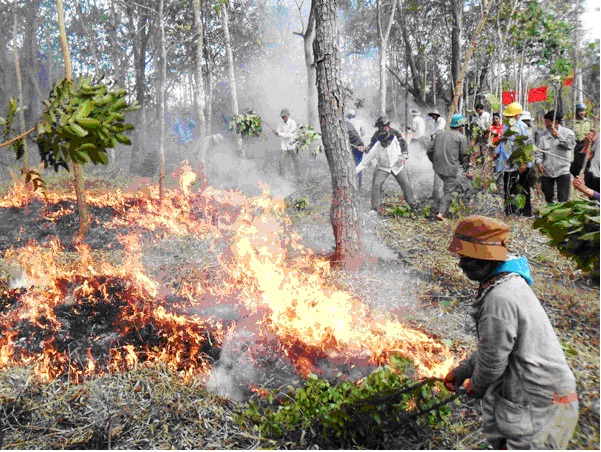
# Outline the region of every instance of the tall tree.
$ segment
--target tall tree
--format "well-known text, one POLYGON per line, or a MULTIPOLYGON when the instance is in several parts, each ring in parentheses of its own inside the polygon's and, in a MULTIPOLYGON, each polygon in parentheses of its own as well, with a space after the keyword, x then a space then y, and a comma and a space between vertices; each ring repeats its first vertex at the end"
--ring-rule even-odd
POLYGON ((313 51, 313 45, 315 38, 315 17, 314 10, 311 6, 306 26, 305 28, 302 13, 302 6, 304 2, 299 2, 295 0, 301 19, 302 32, 296 32, 295 34, 303 38, 303 42, 305 61, 307 76, 307 119, 309 124, 316 125, 317 104, 316 106, 317 96, 315 80, 316 76, 315 63, 315 59, 313 51))
POLYGON ((195 71, 195 87, 194 96, 196 113, 198 117, 199 137, 201 162, 205 164, 206 146, 204 138, 207 134, 207 127, 205 113, 205 107, 206 105, 205 98, 203 62, 204 50, 204 32, 202 20, 202 0, 194 0, 193 4, 194 12, 194 26, 196 34, 195 49, 196 64, 195 71))
MULTIPOLYGON (((18 38, 17 7, 16 2, 13 6, 13 46, 14 60, 17 83, 17 90, 18 94, 17 103, 19 107, 19 117, 21 133, 25 132, 26 127, 24 114, 23 89, 22 75, 21 70, 19 53, 18 38)), ((29 160, 27 140, 23 140, 23 172, 24 174, 27 170, 29 160)))
POLYGON ((164 0, 159 0, 158 11, 159 41, 160 52, 159 57, 158 97, 159 125, 159 201, 162 202, 164 193, 165 165, 165 136, 166 104, 167 64, 167 58, 165 30, 164 0))
POLYGON ((397 0, 392 0, 391 11, 387 16, 384 12, 383 0, 377 0, 376 4, 377 8, 377 27, 379 47, 378 48, 379 53, 378 56, 380 82, 379 93, 379 108, 381 116, 386 114, 387 73, 388 43, 390 34, 397 6, 397 0), (384 16, 387 17, 387 21, 383 25, 384 16))
MULTIPOLYGON (((91 223, 91 219, 87 208, 84 187, 84 175, 81 166, 77 163, 73 161, 74 184, 75 188, 79 219, 79 228, 77 238, 81 241, 85 234, 89 229, 91 223)), ((56 0, 56 4, 58 17, 58 24, 60 39, 64 62, 66 78, 68 82, 72 82, 73 77, 70 53, 68 45, 66 29, 64 19, 64 7, 63 0, 56 0)))
MULTIPOLYGON (((228 0, 220 0, 219 6, 222 23, 224 38, 224 44, 226 53, 228 77, 230 93, 231 111, 230 116, 238 115, 239 113, 237 86, 234 61, 231 38, 229 27, 229 18, 227 8, 229 3, 228 0)), ((234 131, 235 148, 241 157, 245 158, 245 153, 242 141, 242 137, 234 131)))
POLYGON ((314 45, 318 99, 318 107, 324 148, 330 171, 333 191, 330 215, 336 246, 332 261, 348 269, 356 268, 360 265, 361 245, 358 227, 357 199, 358 195, 354 161, 351 151, 344 114, 344 95, 341 77, 341 65, 339 48, 338 15, 338 2, 334 0, 314 0, 313 5, 316 22, 316 35, 314 45))

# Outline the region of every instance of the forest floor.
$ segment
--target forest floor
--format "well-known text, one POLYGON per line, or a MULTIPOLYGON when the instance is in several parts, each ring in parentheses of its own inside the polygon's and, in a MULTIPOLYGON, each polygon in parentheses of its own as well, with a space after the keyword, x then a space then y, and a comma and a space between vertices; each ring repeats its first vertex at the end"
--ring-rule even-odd
MULTIPOLYGON (((335 276, 338 283, 369 302, 375 307, 393 312, 409 325, 418 327, 438 337, 457 355, 473 351, 476 345, 474 325, 467 311, 476 286, 464 277, 456 264, 458 259, 447 251, 449 240, 460 217, 468 213, 486 214, 504 220, 512 227, 510 250, 529 259, 534 280, 533 288, 554 326, 576 377, 580 403, 580 417, 576 433, 570 445, 572 449, 599 450, 599 286, 576 268, 575 264, 548 244, 548 238, 531 228, 532 218, 503 218, 500 194, 480 193, 468 207, 463 206, 446 222, 438 222, 425 215, 411 215, 393 207, 403 205, 398 185, 391 177, 386 183, 384 205, 394 208, 380 215, 370 214, 369 201, 372 170, 368 169, 363 176, 359 209, 363 245, 370 262, 357 272, 339 271, 335 276)), ((12 449, 40 448, 197 449, 303 449, 312 445, 280 442, 241 429, 234 420, 241 408, 238 403, 208 393, 201 385, 181 382, 172 372, 156 367, 106 376, 79 385, 68 381, 36 382, 26 367, 0 370, 0 447, 12 449)), ((306 159, 307 173, 295 190, 285 190, 291 227, 300 233, 304 245, 322 254, 328 254, 335 247, 329 220, 331 192, 325 158, 313 160, 306 159), (299 199, 301 208, 293 207, 299 199)), ((41 242, 56 235, 70 252, 78 225, 76 215, 64 215, 54 222, 51 215, 63 207, 74 208, 72 201, 50 206, 34 203, 22 208, 0 208, 0 252, 24 245, 31 239, 41 242)), ((452 411, 443 424, 433 429, 430 436, 410 445, 398 439, 383 443, 378 448, 401 449, 472 449, 487 448, 481 429, 479 402, 462 398, 453 404, 452 411)), ((183 279, 195 261, 191 251, 175 241, 165 244, 146 263, 157 272, 170 272, 183 279), (161 263, 160 256, 169 256, 161 263)), ((110 208, 94 208, 91 213, 96 219, 85 241, 97 250, 111 249, 117 231, 104 229, 101 224, 115 214, 110 208)), ((426 206, 432 177, 423 170, 419 159, 409 167, 422 206, 426 206)), ((15 272, 2 261, 0 265, 0 292, 8 293, 8 282, 15 272)), ((535 208, 543 206, 538 193, 535 197, 535 208)), ((10 308, 6 297, 0 313, 10 308)), ((105 183, 100 176, 94 183, 105 183)))

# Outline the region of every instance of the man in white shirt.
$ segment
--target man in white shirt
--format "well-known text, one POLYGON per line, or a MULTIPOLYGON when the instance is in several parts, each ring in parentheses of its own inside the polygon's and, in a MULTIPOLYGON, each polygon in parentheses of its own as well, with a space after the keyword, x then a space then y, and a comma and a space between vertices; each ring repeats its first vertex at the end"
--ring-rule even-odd
POLYGON ((423 151, 426 147, 426 133, 425 122, 420 113, 420 111, 414 108, 410 110, 410 113, 413 117, 411 129, 411 132, 408 137, 408 145, 412 142, 418 146, 418 150, 423 151))
POLYGON ((274 134, 280 137, 280 147, 279 170, 280 176, 284 177, 285 173, 285 170, 289 165, 290 160, 294 167, 295 174, 297 178, 300 178, 300 169, 298 153, 297 141, 296 137, 297 133, 297 123, 290 117, 290 113, 287 108, 283 108, 280 114, 281 120, 277 128, 273 130, 274 134))
POLYGON ((375 143, 367 154, 364 154, 363 159, 356 167, 356 173, 359 174, 364 168, 368 167, 372 160, 376 159, 377 163, 377 167, 374 173, 371 196, 371 209, 378 212, 381 202, 381 194, 383 185, 389 175, 393 175, 401 188, 405 200, 412 210, 416 211, 417 205, 411 184, 405 166, 407 155, 404 155, 396 135, 390 131, 389 122, 387 122, 380 127, 379 133, 374 138, 375 143))

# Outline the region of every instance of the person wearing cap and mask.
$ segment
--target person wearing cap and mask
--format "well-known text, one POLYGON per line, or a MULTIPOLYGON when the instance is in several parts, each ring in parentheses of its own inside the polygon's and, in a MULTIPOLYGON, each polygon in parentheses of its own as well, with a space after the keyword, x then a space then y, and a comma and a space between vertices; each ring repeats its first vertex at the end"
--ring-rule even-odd
POLYGON ((586 117, 586 105, 582 103, 578 103, 576 107, 573 130, 575 135, 576 143, 574 150, 574 154, 573 161, 570 167, 570 172, 574 177, 578 177, 585 170, 589 163, 584 161, 586 160, 587 149, 585 149, 585 139, 590 130, 594 128, 591 120, 586 117))
POLYGON ((545 129, 540 135, 538 145, 541 152, 537 153, 536 164, 541 175, 541 189, 547 203, 553 203, 555 196, 555 187, 557 187, 557 202, 567 202, 570 197, 571 179, 570 168, 572 160, 572 153, 576 143, 574 132, 567 128, 560 125, 562 118, 562 114, 551 110, 546 113, 544 117, 545 129))
POLYGON ((405 200, 412 210, 416 211, 417 207, 417 203, 414 195, 409 176, 405 167, 405 163, 408 157, 407 147, 402 135, 399 142, 400 132, 390 128, 390 122, 387 117, 378 117, 375 125, 378 129, 371 140, 369 151, 364 155, 362 160, 356 167, 356 173, 358 174, 374 160, 378 163, 373 177, 371 197, 371 207, 373 211, 378 211, 381 203, 381 195, 383 184, 391 173, 394 176, 402 191, 405 200))
POLYGON ((297 133, 297 123, 290 117, 290 113, 287 108, 283 108, 280 113, 281 120, 278 125, 273 131, 280 139, 280 154, 278 162, 280 176, 284 177, 285 173, 285 169, 289 166, 289 162, 292 161, 296 177, 300 179, 300 168, 297 143, 296 137, 297 133))
POLYGON ((443 188, 443 197, 435 204, 433 211, 437 212, 436 218, 441 221, 445 221, 447 212, 451 204, 453 193, 457 188, 459 172, 463 170, 468 171, 469 163, 469 158, 467 154, 467 140, 463 132, 463 127, 465 124, 465 118, 460 114, 454 114, 451 119, 450 128, 452 130, 442 132, 436 135, 433 142, 427 150, 427 155, 433 165, 434 174, 442 180, 443 188))
POLYGON ((497 159, 497 171, 503 172, 504 204, 504 213, 508 216, 513 214, 527 216, 532 216, 531 195, 532 180, 533 174, 532 169, 533 161, 522 167, 516 164, 511 162, 511 156, 516 145, 516 139, 520 136, 527 137, 526 143, 531 143, 530 133, 528 127, 520 118, 523 109, 519 103, 513 102, 508 105, 503 112, 504 120, 502 136, 496 149, 497 159), (519 207, 514 200, 519 195, 525 196, 525 203, 523 207, 519 207), (506 133, 510 128, 517 129, 517 134, 510 135, 506 133))
POLYGON ((446 120, 442 117, 437 109, 435 109, 428 113, 428 115, 434 122, 430 136, 432 141, 437 133, 444 132, 446 124, 446 120))
POLYGON ((467 277, 479 284, 470 314, 475 320, 478 338, 476 351, 447 374, 444 385, 451 391, 457 391, 463 384, 468 396, 482 401, 483 431, 493 449, 566 449, 577 424, 579 409, 575 378, 566 360, 564 352, 545 311, 531 287, 532 279, 527 259, 510 254, 507 245, 509 226, 503 222, 484 216, 474 215, 466 218, 457 225, 448 250, 459 255, 459 266, 467 277))

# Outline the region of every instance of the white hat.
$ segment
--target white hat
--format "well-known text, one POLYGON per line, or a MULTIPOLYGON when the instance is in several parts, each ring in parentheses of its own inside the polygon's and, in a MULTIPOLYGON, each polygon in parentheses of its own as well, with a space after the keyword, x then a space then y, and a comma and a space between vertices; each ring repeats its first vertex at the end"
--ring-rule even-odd
POLYGON ((530 112, 528 111, 522 111, 521 116, 520 114, 520 118, 523 122, 523 120, 531 120, 533 119, 530 112))

